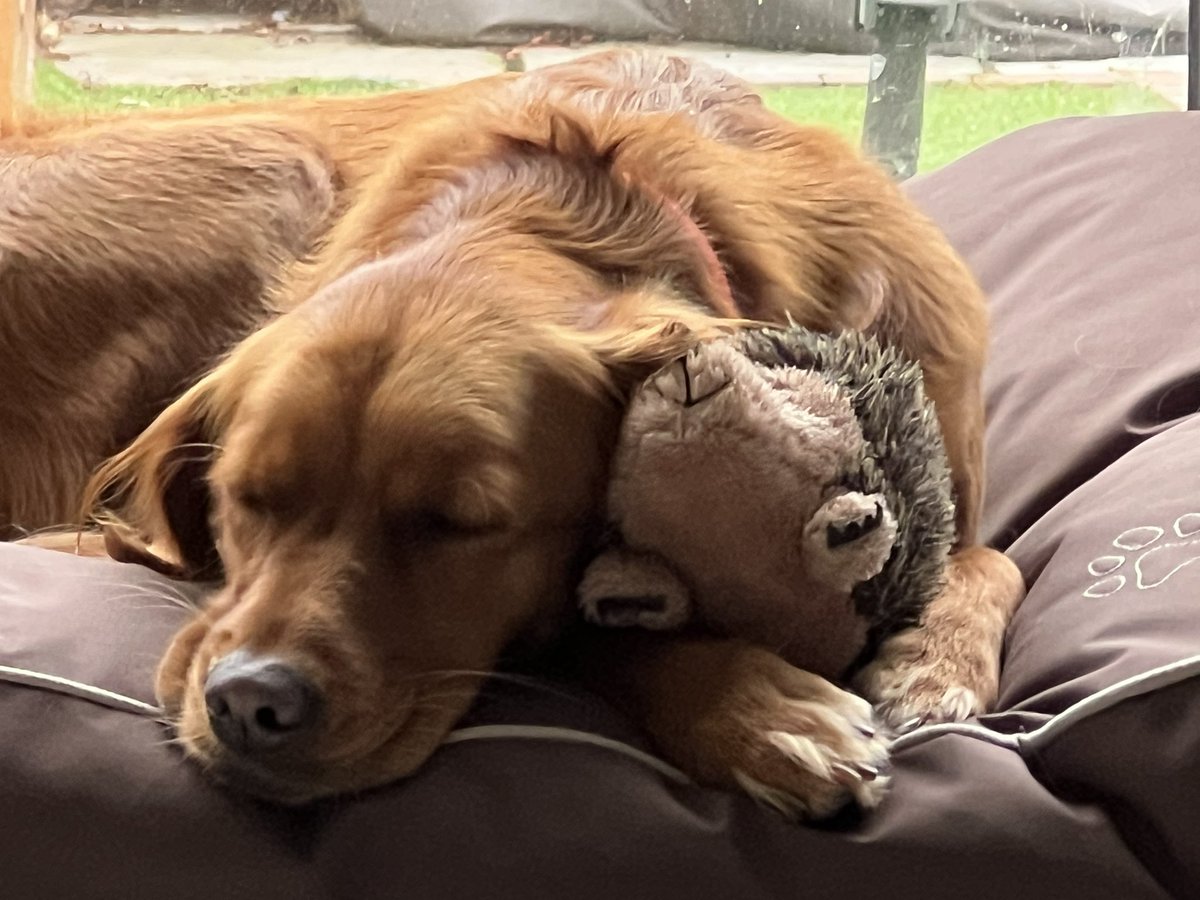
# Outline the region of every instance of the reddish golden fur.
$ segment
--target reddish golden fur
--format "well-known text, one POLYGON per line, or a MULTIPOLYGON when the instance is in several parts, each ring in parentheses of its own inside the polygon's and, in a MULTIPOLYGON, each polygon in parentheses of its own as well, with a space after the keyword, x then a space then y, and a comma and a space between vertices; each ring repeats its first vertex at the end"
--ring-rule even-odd
MULTIPOLYGON (((597 520, 623 395, 636 380, 724 324, 713 312, 728 289, 745 317, 822 328, 869 328, 921 360, 945 431, 960 501, 960 536, 972 544, 982 488, 980 375, 987 338, 980 290, 941 236, 882 174, 829 134, 779 120, 733 79, 678 61, 618 54, 442 96, 440 113, 421 105, 388 146, 315 129, 303 113, 294 120, 353 188, 336 194, 338 214, 314 259, 288 267, 276 302, 285 313, 255 332, 99 472, 86 505, 116 497, 123 522, 112 551, 191 575, 211 571, 219 547, 227 583, 200 618, 177 637, 160 670, 159 690, 189 749, 221 776, 268 796, 293 800, 381 783, 414 770, 443 738, 507 643, 531 631, 556 632, 597 520), (256 767, 230 758, 208 730, 201 687, 210 662, 237 646, 286 655, 316 683, 328 699, 329 719, 309 745, 256 767), (686 210, 710 237, 729 278, 717 279, 672 205, 686 210)), ((844 786, 771 755, 771 731, 801 731, 838 759, 856 759, 855 738, 839 737, 844 693, 743 644, 715 639, 605 638, 577 653, 595 684, 638 715, 667 754, 708 783, 767 786, 816 815, 834 806, 844 786), (795 716, 797 699, 823 703, 829 716, 795 716)), ((1010 572, 1000 555, 974 550, 965 590, 1005 617, 1017 599, 1012 589, 989 596, 983 587, 1010 572)), ((957 644, 935 617, 929 627, 951 655, 998 655, 995 634, 957 644)), ((154 124, 165 136, 198 126, 184 115, 154 124)))
POLYGON ((22 200, 0 207, 0 419, 5 451, 0 462, 0 537, 73 521, 87 479, 101 461, 133 439, 169 400, 264 318, 264 296, 285 268, 310 251, 341 210, 353 205, 356 189, 406 130, 478 101, 503 78, 475 86, 361 99, 288 101, 266 107, 216 108, 84 121, 32 120, 0 146, 0 194, 22 200))

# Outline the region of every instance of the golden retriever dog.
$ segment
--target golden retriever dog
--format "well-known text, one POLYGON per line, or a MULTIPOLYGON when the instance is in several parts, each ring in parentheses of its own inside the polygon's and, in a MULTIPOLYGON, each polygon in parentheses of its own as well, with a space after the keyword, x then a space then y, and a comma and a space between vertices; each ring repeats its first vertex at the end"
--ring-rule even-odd
MULTIPOLYGON (((988 335, 982 293, 944 238, 878 169, 832 135, 773 116, 747 86, 725 74, 670 56, 615 52, 485 85, 404 128, 360 173, 361 182, 312 225, 333 219, 312 258, 281 266, 274 315, 164 410, 88 487, 86 509, 106 507, 110 550, 183 577, 223 579, 204 611, 178 634, 160 665, 157 689, 187 751, 219 780, 273 800, 293 803, 383 784, 418 769, 466 709, 489 671, 514 640, 559 637, 573 616, 573 589, 601 524, 607 470, 626 396, 639 381, 701 339, 749 320, 868 330, 920 360, 946 436, 957 491, 959 540, 944 591, 917 628, 891 639, 850 690, 789 666, 767 650, 716 635, 577 632, 568 648, 585 680, 638 720, 665 756, 702 783, 743 789, 792 813, 820 818, 851 800, 868 807, 880 796, 888 742, 871 704, 886 721, 960 717, 983 710, 995 697, 1003 629, 1022 592, 1020 577, 1002 555, 974 545, 983 484, 981 374, 988 335)), ((153 125, 165 134, 196 127, 182 117, 153 125)))

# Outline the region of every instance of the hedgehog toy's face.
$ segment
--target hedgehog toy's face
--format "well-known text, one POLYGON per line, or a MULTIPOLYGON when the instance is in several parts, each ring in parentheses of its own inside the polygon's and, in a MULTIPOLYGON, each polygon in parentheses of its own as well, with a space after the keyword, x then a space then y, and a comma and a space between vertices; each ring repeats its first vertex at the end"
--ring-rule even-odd
POLYGON ((840 675, 866 643, 867 623, 854 613, 850 589, 882 570, 897 535, 894 519, 881 495, 865 495, 846 488, 848 477, 862 461, 865 441, 848 397, 813 371, 754 365, 728 340, 703 344, 650 379, 636 395, 627 414, 610 492, 610 513, 628 548, 664 559, 686 582, 696 614, 715 630, 779 648, 790 661, 826 675, 840 675))

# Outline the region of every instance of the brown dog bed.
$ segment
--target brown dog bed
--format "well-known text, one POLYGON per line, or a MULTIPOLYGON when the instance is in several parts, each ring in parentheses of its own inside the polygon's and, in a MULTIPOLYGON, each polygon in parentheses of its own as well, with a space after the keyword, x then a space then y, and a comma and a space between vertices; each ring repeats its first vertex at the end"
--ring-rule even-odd
POLYGON ((1194 210, 1200 203, 1200 159, 1179 149, 1200 144, 1200 120, 1180 113, 1116 119, 1059 121, 1012 135, 912 185, 912 192, 972 263, 993 300, 994 348, 988 376, 990 465, 985 537, 1008 550, 1029 581, 1029 596, 1010 627, 1000 709, 979 723, 921 729, 898 744, 892 793, 870 817, 817 829, 794 826, 745 798, 688 785, 606 706, 565 686, 500 680, 487 689, 470 718, 418 776, 377 792, 299 810, 273 809, 213 788, 172 749, 150 706, 150 672, 191 595, 137 567, 0 544, 0 885, 13 898, 509 898, 768 898, 886 896, 892 898, 1136 898, 1200 895, 1200 685, 1200 453, 1200 315, 1194 210))

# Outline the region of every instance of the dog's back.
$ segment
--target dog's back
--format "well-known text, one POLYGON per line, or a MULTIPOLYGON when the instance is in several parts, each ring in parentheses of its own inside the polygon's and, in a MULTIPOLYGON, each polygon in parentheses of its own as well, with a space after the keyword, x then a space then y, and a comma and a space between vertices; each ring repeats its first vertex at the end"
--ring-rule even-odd
POLYGON ((0 429, 0 539, 76 521, 85 480, 104 458, 120 449, 223 352, 264 320, 270 289, 288 266, 311 251, 360 183, 414 126, 481 97, 506 80, 499 77, 476 85, 348 98, 309 98, 81 118, 25 115, 19 132, 0 142, 0 196, 13 199, 0 207, 0 429))

